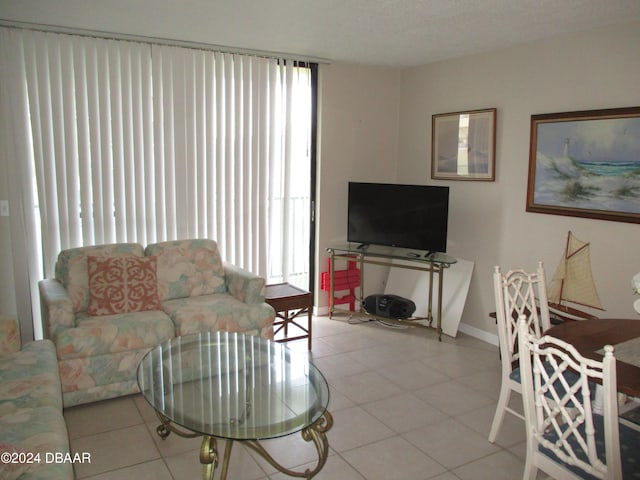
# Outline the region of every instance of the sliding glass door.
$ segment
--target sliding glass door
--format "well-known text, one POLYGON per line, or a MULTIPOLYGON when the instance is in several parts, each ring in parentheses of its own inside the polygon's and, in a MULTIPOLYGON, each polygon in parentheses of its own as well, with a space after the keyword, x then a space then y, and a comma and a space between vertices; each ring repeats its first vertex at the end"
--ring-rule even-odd
POLYGON ((204 237, 216 240, 224 260, 265 277, 268 283, 287 282, 310 289, 313 277, 313 243, 317 66, 291 60, 225 53, 191 48, 2 27, 0 31, 0 66, 5 74, 0 105, 9 155, 26 159, 15 172, 9 196, 25 215, 11 224, 13 238, 23 237, 40 249, 39 255, 17 255, 15 261, 28 265, 29 298, 17 299, 38 318, 37 280, 53 277, 56 258, 61 250, 86 245, 122 242, 152 243, 167 240, 204 237))

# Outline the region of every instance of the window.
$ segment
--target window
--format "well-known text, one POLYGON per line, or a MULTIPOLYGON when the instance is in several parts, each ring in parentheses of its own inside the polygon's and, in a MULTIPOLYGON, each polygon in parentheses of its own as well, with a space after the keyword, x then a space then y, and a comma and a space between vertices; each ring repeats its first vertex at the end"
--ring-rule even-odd
MULTIPOLYGON (((15 119, 15 110, 24 116, 16 120, 24 129, 14 137, 15 148, 25 150, 33 165, 23 186, 33 193, 34 237, 39 236, 45 278, 54 277, 54 263, 60 250, 83 245, 120 242, 150 243, 172 239, 205 237, 217 240, 223 259, 265 277, 269 282, 288 281, 307 288, 309 275, 313 145, 313 67, 291 61, 144 43, 2 28, 3 60, 12 72, 6 91, 12 91, 12 106, 2 113, 15 119), (35 188, 30 187, 31 175, 35 178, 35 188)), ((31 275, 32 291, 41 275, 31 275)))

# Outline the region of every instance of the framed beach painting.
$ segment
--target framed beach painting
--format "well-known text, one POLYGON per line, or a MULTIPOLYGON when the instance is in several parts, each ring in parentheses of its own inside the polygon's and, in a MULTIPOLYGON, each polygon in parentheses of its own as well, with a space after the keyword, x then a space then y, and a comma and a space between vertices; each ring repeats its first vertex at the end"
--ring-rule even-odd
POLYGON ((527 197, 526 211, 634 223, 640 223, 640 107, 534 115, 531 116, 531 127, 527 197))
POLYGON ((494 181, 495 177, 496 107, 482 110, 437 114, 432 116, 432 145, 431 178, 443 180, 463 180, 494 181))

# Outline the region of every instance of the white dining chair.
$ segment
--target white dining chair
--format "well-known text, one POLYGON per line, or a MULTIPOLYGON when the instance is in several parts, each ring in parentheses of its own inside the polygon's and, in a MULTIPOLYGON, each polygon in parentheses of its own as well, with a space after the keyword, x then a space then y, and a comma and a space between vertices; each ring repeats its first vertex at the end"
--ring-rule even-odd
POLYGON ((521 394, 520 375, 518 361, 517 339, 518 329, 518 318, 524 314, 531 332, 538 336, 550 327, 550 319, 547 298, 547 291, 544 267, 542 262, 538 262, 536 272, 527 272, 521 269, 511 270, 503 275, 499 266, 494 267, 493 277, 499 345, 502 366, 501 387, 497 406, 488 438, 490 442, 494 442, 503 422, 505 414, 509 413, 523 420, 523 415, 509 406, 512 391, 521 394))
POLYGON ((521 354, 519 359, 522 382, 522 392, 527 434, 526 458, 523 480, 534 480, 539 469, 557 479, 581 479, 628 480, 640 478, 640 432, 619 423, 616 387, 616 363, 613 346, 604 346, 604 357, 602 361, 585 358, 570 344, 550 336, 539 337, 531 333, 523 315, 519 323, 518 343, 521 354), (596 388, 601 389, 603 405, 602 414, 595 413, 593 406, 596 388))

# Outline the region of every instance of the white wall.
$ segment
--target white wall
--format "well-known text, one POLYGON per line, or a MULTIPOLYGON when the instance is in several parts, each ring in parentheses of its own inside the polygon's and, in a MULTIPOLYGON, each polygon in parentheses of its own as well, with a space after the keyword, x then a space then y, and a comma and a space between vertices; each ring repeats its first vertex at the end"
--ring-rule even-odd
POLYGON ((604 316, 639 318, 632 308, 631 276, 640 270, 640 225, 525 212, 527 182, 530 117, 534 114, 635 106, 640 106, 640 23, 603 30, 405 70, 402 77, 399 134, 398 181, 450 185, 449 251, 452 255, 474 260, 476 265, 462 323, 495 334, 495 323, 487 316, 494 308, 491 274, 494 264, 506 269, 518 266, 532 270, 537 260, 544 261, 549 279, 563 251, 567 231, 571 229, 579 239, 591 242, 591 256, 596 285, 606 310, 604 316), (430 181, 431 116, 436 113, 498 107, 496 176, 496 182, 430 181))
MULTIPOLYGON (((347 193, 348 181, 396 182, 400 96, 399 91, 401 71, 397 69, 340 64, 320 65, 319 128, 318 207, 316 252, 317 266, 316 307, 327 307, 327 293, 319 290, 319 277, 321 272, 326 271, 326 248, 333 242, 346 241, 347 213, 347 193)), ((383 292, 383 273, 373 269, 368 272, 364 293, 383 292)))

